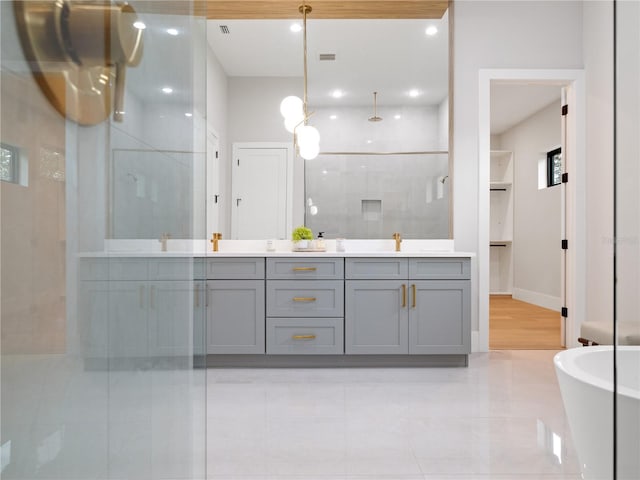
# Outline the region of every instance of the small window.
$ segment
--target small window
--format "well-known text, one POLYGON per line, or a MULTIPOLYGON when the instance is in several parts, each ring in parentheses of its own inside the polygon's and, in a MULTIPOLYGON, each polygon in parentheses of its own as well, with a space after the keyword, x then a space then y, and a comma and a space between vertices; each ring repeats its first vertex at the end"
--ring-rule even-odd
POLYGON ((19 171, 20 161, 18 148, 4 143, 0 143, 0 180, 12 183, 19 183, 19 171))
POLYGON ((561 184, 562 180, 562 157, 561 148, 558 148, 551 151, 547 152, 547 186, 549 187, 561 184))

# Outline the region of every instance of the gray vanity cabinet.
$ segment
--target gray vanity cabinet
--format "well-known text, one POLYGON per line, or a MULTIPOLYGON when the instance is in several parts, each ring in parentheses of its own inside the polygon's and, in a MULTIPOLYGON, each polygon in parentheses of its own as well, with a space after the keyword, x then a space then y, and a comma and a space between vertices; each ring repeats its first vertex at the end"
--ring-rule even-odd
POLYGON ((345 285, 345 354, 408 354, 408 321, 406 281, 400 280, 346 280, 345 285))
POLYGON ((467 354, 471 352, 470 315, 470 260, 466 258, 448 258, 409 258, 409 281, 408 285, 410 302, 409 309, 409 354, 467 354))
POLYGON ((265 354, 265 258, 221 258, 219 259, 207 259, 207 291, 206 295, 207 313, 207 354, 265 354))
POLYGON ((116 258, 90 258, 81 260, 79 266, 80 293, 78 301, 78 315, 86 358, 94 360, 99 359, 129 360, 162 357, 186 357, 192 355, 194 323, 198 322, 194 305, 194 276, 200 275, 201 263, 197 258, 116 258))
POLYGON ((195 307, 194 282, 185 280, 174 280, 172 281, 153 281, 149 283, 148 321, 149 355, 154 356, 171 357, 191 355, 193 347, 192 331, 196 323, 202 320, 195 315, 195 307))
POLYGON ((469 354, 471 349, 470 340, 470 280, 413 280, 409 283, 411 303, 409 310, 409 354, 469 354))
POLYGON ((470 354, 470 261, 464 258, 350 258, 346 260, 345 303, 345 354, 470 354), (376 280, 361 280, 364 278, 373 278, 376 280))
POLYGON ((85 358, 104 361, 108 358, 142 358, 148 356, 148 303, 148 260, 140 258, 91 258, 80 260, 79 267, 80 293, 78 300, 78 318, 85 358))
POLYGON ((88 358, 105 360, 108 355, 107 349, 108 347, 109 306, 109 282, 105 281, 82 278, 79 284, 78 303, 78 325, 84 357, 88 358))
POLYGON ((266 286, 267 298, 266 340, 268 354, 297 354, 306 355, 329 354, 343 354, 344 322, 344 260, 340 258, 267 258, 267 282, 266 286))

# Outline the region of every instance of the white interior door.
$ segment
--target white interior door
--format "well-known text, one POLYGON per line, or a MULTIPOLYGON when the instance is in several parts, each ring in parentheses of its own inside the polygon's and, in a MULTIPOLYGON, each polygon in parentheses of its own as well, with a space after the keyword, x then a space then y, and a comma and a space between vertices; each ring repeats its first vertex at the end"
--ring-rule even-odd
POLYGON ((220 207, 221 203, 220 184, 221 186, 220 178, 221 174, 220 165, 219 139, 215 133, 209 131, 207 138, 207 160, 206 171, 207 179, 206 210, 207 226, 206 237, 210 237, 211 233, 216 232, 221 232, 220 227, 220 207))
POLYGON ((289 150, 285 147, 274 147, 235 145, 232 166, 232 203, 231 207, 232 239, 287 239, 288 219, 290 214, 288 173, 289 165, 289 150))

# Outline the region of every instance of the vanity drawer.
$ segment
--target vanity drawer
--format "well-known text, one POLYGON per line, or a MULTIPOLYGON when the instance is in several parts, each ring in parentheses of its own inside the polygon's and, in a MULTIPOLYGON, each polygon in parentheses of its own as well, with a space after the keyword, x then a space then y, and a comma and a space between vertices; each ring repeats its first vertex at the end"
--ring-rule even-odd
POLYGON ((83 259, 79 262, 79 270, 78 274, 80 280, 147 280, 148 272, 148 260, 145 258, 137 258, 107 257, 109 258, 83 259))
POLYGON ((267 258, 267 279, 320 279, 324 280, 335 279, 343 279, 344 275, 344 262, 343 258, 307 258, 303 259, 291 258, 267 258))
POLYGON ((259 258, 208 258, 206 263, 207 269, 207 279, 265 279, 265 258, 261 257, 259 258))
POLYGON ((266 328, 266 344, 267 354, 344 354, 344 349, 343 343, 344 329, 342 318, 268 318, 266 328))
POLYGON ((348 258, 346 261, 346 279, 353 279, 373 280, 378 279, 408 279, 408 259, 404 258, 348 258))
POLYGON ((149 280, 183 280, 202 279, 201 263, 200 259, 194 258, 167 258, 163 259, 157 258, 150 258, 148 267, 149 280))
POLYGON ((412 258, 409 263, 409 275, 411 279, 470 279, 470 260, 467 258, 412 258))
POLYGON ((109 260, 106 258, 101 258, 97 259, 91 258, 88 259, 84 258, 78 262, 78 275, 80 280, 94 280, 96 281, 109 279, 109 260))
POLYGON ((342 317, 344 310, 344 282, 339 280, 298 281, 285 280, 267 280, 267 316, 272 317, 342 317))

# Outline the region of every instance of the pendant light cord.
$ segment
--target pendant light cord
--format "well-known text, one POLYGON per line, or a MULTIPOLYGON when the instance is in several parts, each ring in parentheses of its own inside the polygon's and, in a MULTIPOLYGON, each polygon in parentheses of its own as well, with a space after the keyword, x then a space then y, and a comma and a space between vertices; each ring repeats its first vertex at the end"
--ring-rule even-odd
POLYGON ((303 96, 304 125, 307 125, 308 116, 307 99, 308 101, 307 88, 307 13, 311 11, 311 7, 309 6, 303 0, 303 3, 300 7, 300 9, 303 14, 303 37, 304 63, 303 96))

